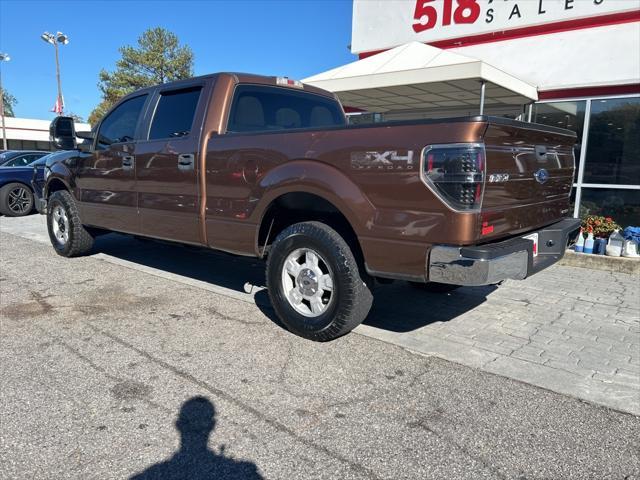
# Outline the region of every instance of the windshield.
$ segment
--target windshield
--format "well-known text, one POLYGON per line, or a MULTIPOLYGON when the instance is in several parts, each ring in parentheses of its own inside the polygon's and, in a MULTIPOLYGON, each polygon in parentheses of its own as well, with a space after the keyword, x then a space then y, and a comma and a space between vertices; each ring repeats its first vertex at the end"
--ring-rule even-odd
POLYGON ((25 160, 27 161, 27 165, 31 165, 33 164, 40 159, 44 157, 41 156, 33 156, 36 158, 32 158, 25 160))
POLYGON ((31 166, 38 166, 45 165, 48 158, 52 156, 52 154, 48 155, 46 155, 30 163, 31 166))

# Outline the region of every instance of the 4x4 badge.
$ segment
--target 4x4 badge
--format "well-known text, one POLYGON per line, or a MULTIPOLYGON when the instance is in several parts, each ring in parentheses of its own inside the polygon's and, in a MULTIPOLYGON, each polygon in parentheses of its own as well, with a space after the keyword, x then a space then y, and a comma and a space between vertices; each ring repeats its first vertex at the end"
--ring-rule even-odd
POLYGON ((415 153, 411 150, 407 150, 405 154, 395 150, 390 151, 376 151, 354 152, 351 155, 351 168, 360 170, 365 169, 369 170, 373 169, 378 170, 410 170, 414 169, 413 154, 415 153))

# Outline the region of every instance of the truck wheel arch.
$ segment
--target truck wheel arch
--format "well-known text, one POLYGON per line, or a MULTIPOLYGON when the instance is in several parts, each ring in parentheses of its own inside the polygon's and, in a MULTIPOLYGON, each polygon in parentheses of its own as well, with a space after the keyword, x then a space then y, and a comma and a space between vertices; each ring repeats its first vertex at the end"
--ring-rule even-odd
POLYGON ((45 191, 45 198, 47 198, 53 193, 57 191, 64 190, 71 192, 71 190, 67 184, 59 177, 56 176, 49 179, 46 184, 45 191))
POLYGON ((375 208, 357 185, 346 175, 334 166, 317 160, 307 159, 299 159, 287 162, 269 171, 260 181, 259 186, 262 191, 261 200, 254 213, 258 225, 254 242, 255 250, 260 257, 264 256, 267 247, 283 229, 294 223, 305 221, 324 221, 353 242, 355 249, 354 253, 358 259, 363 261, 362 249, 358 237, 374 219, 375 208), (286 220, 272 226, 271 221, 275 212, 284 207, 290 207, 292 203, 302 205, 292 216, 291 208, 287 208, 286 220))
POLYGON ((284 192, 273 198, 263 210, 256 232, 255 246, 259 256, 263 257, 266 249, 281 231, 296 223, 312 221, 319 221, 325 223, 335 229, 352 246, 354 254, 359 261, 364 261, 362 250, 355 227, 347 214, 333 202, 317 192, 296 190, 284 192), (299 208, 291 208, 295 205, 299 208))

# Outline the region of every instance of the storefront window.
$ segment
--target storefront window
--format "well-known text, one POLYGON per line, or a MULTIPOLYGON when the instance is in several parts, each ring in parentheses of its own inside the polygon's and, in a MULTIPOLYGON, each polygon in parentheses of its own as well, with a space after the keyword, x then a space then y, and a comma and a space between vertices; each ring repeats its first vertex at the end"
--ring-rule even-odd
POLYGON ((556 102, 535 104, 533 112, 532 121, 536 123, 563 128, 576 132, 577 136, 576 142, 574 146, 574 152, 576 164, 576 168, 574 182, 578 177, 580 154, 586 106, 586 101, 566 101, 564 102, 556 102))
POLYGON ((582 192, 579 216, 582 218, 587 215, 599 215, 611 217, 622 227, 629 226, 640 226, 640 192, 634 189, 594 188, 583 187, 582 192))
POLYGON ((591 113, 583 183, 611 184, 640 185, 640 96, 631 98, 605 99, 594 99, 591 103, 591 113))

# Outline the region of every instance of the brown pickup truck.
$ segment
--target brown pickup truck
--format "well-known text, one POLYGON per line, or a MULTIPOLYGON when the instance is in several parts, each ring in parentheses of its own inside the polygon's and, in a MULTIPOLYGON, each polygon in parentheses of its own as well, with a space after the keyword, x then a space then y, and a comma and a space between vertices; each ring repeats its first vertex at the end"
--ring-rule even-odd
POLYGON ((63 257, 89 253, 95 234, 114 231, 210 248, 266 260, 267 284, 272 305, 283 323, 294 333, 313 340, 330 340, 346 333, 363 321, 370 310, 374 280, 399 279, 436 289, 501 283, 504 279, 523 279, 561 259, 580 222, 567 218, 574 166, 574 133, 562 129, 486 116, 348 126, 341 105, 333 94, 289 79, 240 74, 220 73, 140 90, 122 99, 90 133, 75 132, 68 118, 61 117, 52 122, 51 135, 60 148, 74 148, 76 136, 85 139, 76 152, 47 166, 43 196, 52 246, 63 257))

